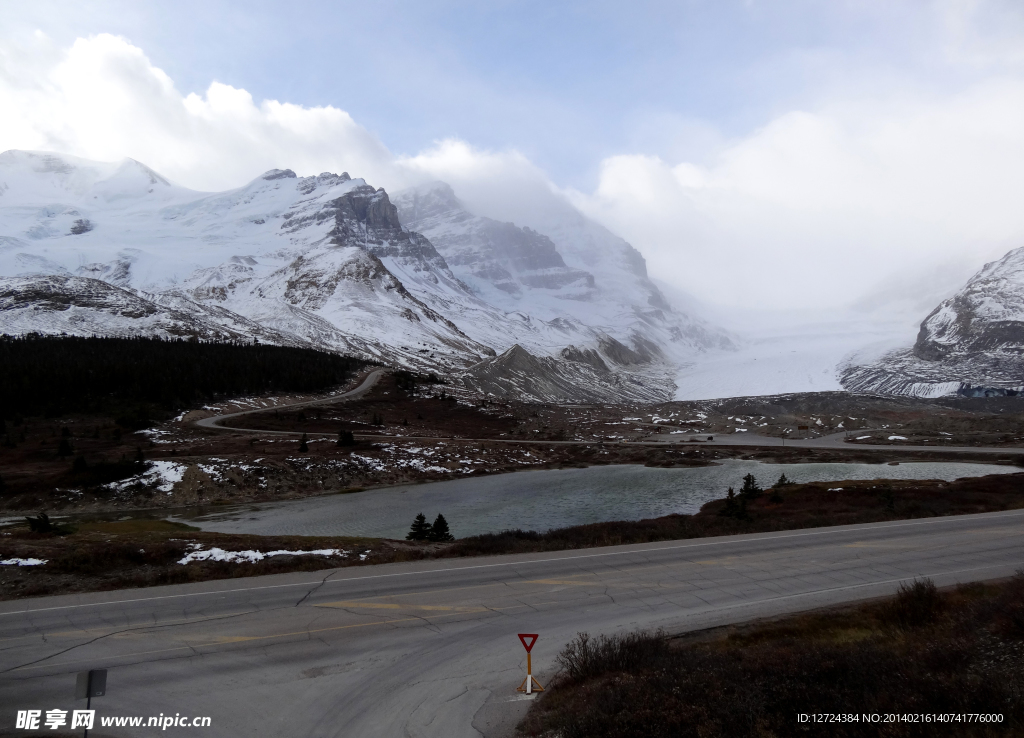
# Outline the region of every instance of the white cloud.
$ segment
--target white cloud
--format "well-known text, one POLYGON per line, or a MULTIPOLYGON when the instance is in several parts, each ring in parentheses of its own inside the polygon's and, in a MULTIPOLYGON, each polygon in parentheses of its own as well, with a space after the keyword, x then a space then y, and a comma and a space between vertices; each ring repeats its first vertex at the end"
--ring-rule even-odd
MULTIPOLYGON (((1024 188, 1024 81, 1006 71, 953 94, 842 99, 781 114, 758 130, 728 142, 706 126, 682 122, 715 146, 710 157, 688 157, 685 141, 674 149, 689 160, 669 162, 655 156, 626 153, 604 159, 594 192, 558 191, 546 174, 517 151, 485 152, 457 140, 445 140, 414 156, 397 157, 345 111, 332 106, 311 108, 270 100, 255 102, 247 91, 215 82, 201 94, 185 93, 139 49, 123 38, 98 34, 60 50, 39 34, 29 42, 0 41, 0 148, 49 149, 108 162, 130 155, 185 186, 213 191, 238 186, 271 168, 292 168, 301 175, 343 170, 390 190, 427 179, 447 180, 472 210, 521 224, 536 224, 565 206, 564 194, 583 211, 629 240, 647 257, 651 273, 713 302, 778 307, 837 305, 853 301, 892 275, 950 262, 978 264, 1024 242, 1024 209, 1018 204, 1024 188)), ((651 125, 677 125, 670 115, 651 125)))
POLYGON ((29 47, 6 42, 0 51, 0 150, 15 148, 53 150, 98 160, 118 160, 126 156, 138 159, 183 185, 208 191, 235 187, 271 168, 291 168, 306 174, 350 169, 353 176, 384 177, 392 173, 393 157, 379 141, 342 110, 331 106, 310 108, 269 100, 256 104, 249 93, 214 81, 203 95, 181 93, 163 71, 153 66, 142 51, 121 37, 104 34, 78 40, 67 50, 56 49, 39 33, 29 47))
POLYGON ((672 276, 707 300, 755 305, 833 305, 851 301, 879 280, 896 272, 972 257, 978 264, 1024 242, 1024 210, 1019 204, 1024 187, 1024 81, 1005 77, 983 83, 956 95, 937 99, 861 100, 782 114, 758 131, 725 147, 712 163, 702 166, 684 162, 673 165, 651 156, 621 155, 604 160, 596 192, 571 194, 579 208, 643 248, 655 273, 672 276))

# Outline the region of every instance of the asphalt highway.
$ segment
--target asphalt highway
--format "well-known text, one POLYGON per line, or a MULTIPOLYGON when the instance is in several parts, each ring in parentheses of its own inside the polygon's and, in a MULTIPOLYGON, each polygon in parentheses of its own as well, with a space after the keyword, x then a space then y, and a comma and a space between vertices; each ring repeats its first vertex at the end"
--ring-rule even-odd
MULTIPOLYGON (((928 575, 939 585, 1008 576, 1024 565, 1024 511, 1007 512, 539 554, 393 564, 136 590, 0 602, 0 735, 12 727, 18 709, 82 709, 85 701, 74 701, 75 673, 92 668, 108 668, 107 694, 92 701, 100 716, 211 716, 212 728, 168 728, 166 733, 217 736, 444 736, 508 736, 529 703, 514 691, 525 674, 525 654, 515 634, 540 633, 533 660, 536 677, 547 685, 558 650, 579 631, 606 633, 659 628, 675 633, 891 594, 901 582, 928 575)), ((91 735, 151 735, 155 730, 101 729, 91 735)))
MULTIPOLYGON (((1000 454, 1008 457, 1024 451, 1024 448, 959 446, 939 443, 928 445, 897 443, 881 444, 847 443, 847 433, 837 433, 810 439, 785 439, 748 432, 713 435, 697 434, 683 438, 653 433, 643 440, 629 441, 613 441, 579 440, 561 441, 551 440, 481 439, 448 437, 371 434, 356 434, 359 439, 415 442, 450 441, 482 442, 518 445, 533 445, 540 443, 551 445, 593 445, 598 442, 610 445, 693 445, 689 439, 698 438, 702 446, 736 446, 758 448, 793 448, 863 450, 938 451, 951 454, 1000 454)), ((384 370, 372 370, 354 390, 333 396, 272 407, 259 408, 203 418, 195 422, 196 426, 208 430, 220 430, 262 435, 301 436, 303 431, 278 431, 236 427, 227 424, 233 419, 272 410, 328 404, 359 397, 367 393, 384 374, 384 370)))
POLYGON ((278 409, 301 407, 329 404, 362 396, 372 388, 383 374, 385 370, 372 370, 356 388, 336 395, 277 406, 271 406, 213 416, 201 419, 195 422, 196 426, 206 429, 213 429, 237 431, 248 433, 258 433, 262 435, 301 435, 302 432, 260 430, 256 431, 246 428, 233 427, 224 423, 233 419, 253 414, 269 412, 278 409))

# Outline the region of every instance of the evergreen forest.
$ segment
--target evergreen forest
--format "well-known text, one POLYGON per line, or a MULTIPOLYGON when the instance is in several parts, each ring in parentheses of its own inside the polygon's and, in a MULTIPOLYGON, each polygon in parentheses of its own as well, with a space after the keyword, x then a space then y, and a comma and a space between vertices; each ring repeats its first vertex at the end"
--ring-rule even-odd
POLYGON ((211 343, 177 339, 44 336, 32 334, 21 337, 0 336, 0 419, 16 419, 23 416, 55 417, 75 413, 108 415, 127 427, 146 427, 150 422, 168 417, 175 411, 217 399, 274 392, 317 392, 341 384, 367 363, 361 360, 311 349, 240 343, 211 343))

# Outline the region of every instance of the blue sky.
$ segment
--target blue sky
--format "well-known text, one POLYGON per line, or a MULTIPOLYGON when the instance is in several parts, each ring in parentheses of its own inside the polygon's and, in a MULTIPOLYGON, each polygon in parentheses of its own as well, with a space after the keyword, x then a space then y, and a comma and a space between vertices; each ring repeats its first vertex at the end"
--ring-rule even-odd
POLYGON ((449 181, 474 212, 537 227, 544 198, 559 197, 630 241, 646 256, 652 273, 708 302, 780 306, 885 303, 871 295, 918 293, 915 311, 1024 239, 1024 6, 1017 0, 683 0, 675 2, 392 2, 220 2, 213 0, 70 2, 0 0, 0 148, 48 149, 99 160, 135 157, 188 187, 210 190, 239 186, 271 167, 291 168, 302 174, 344 170, 392 190, 432 177, 449 181))
POLYGON ((103 32, 121 35, 136 45, 184 91, 202 93, 213 80, 248 90, 257 100, 274 99, 309 106, 332 105, 344 109, 398 154, 414 154, 439 139, 455 137, 487 149, 515 148, 564 185, 593 186, 601 159, 623 152, 657 155, 668 160, 701 159, 724 138, 742 136, 785 111, 858 86, 910 84, 945 89, 969 82, 979 71, 951 66, 935 49, 941 33, 940 16, 927 2, 847 2, 828 0, 633 2, 228 2, 181 0, 175 2, 5 3, 7 21, 23 32, 40 28, 63 46, 80 37, 103 32))

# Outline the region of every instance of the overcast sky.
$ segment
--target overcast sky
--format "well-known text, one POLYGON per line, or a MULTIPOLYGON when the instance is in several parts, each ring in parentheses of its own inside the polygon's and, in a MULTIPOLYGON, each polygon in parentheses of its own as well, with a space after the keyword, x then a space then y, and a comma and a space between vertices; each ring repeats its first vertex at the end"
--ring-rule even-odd
POLYGON ((889 294, 934 287, 939 274, 954 282, 1024 240, 1024 6, 1016 0, 688 0, 669 2, 216 2, 0 2, 0 148, 49 149, 108 161, 131 155, 185 185, 201 189, 237 187, 270 167, 292 168, 301 174, 345 170, 391 190, 428 177, 447 179, 470 205, 483 213, 528 224, 539 193, 556 192, 633 243, 647 258, 652 273, 706 301, 751 306, 843 305, 882 287, 889 294))

